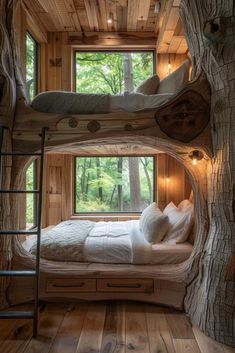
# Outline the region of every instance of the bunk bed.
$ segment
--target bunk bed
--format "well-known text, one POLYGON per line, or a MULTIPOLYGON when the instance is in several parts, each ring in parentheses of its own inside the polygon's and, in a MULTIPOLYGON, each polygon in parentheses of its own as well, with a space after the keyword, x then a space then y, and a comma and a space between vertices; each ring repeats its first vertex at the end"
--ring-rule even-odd
MULTIPOLYGON (((13 150, 23 152, 29 150, 29 143, 32 152, 37 152, 40 145, 40 128, 47 127, 45 151, 52 151, 70 146, 88 145, 122 142, 133 143, 138 137, 138 143, 155 147, 174 156, 185 165, 190 176, 194 193, 198 202, 200 194, 200 203, 195 212, 195 245, 183 244, 187 248, 181 262, 176 255, 176 249, 180 244, 168 245, 169 254, 167 264, 157 264, 147 260, 142 263, 108 263, 88 262, 60 261, 42 258, 40 268, 40 297, 44 299, 67 298, 87 300, 118 299, 134 299, 166 304, 182 309, 187 284, 193 279, 195 267, 200 256, 207 232, 207 211, 203 196, 206 185, 206 160, 210 155, 211 147, 209 117, 209 104, 210 94, 208 82, 202 74, 194 81, 180 87, 165 96, 160 105, 156 105, 143 109, 135 108, 125 112, 119 104, 118 109, 110 110, 110 100, 108 104, 108 111, 91 114, 83 111, 73 110, 65 110, 62 114, 57 112, 57 104, 50 103, 58 101, 58 93, 52 94, 52 101, 49 93, 45 93, 37 98, 30 108, 22 95, 18 101, 13 136, 13 150), (193 148, 203 153, 202 169, 192 168, 190 156, 193 148), (170 253, 175 256, 175 261, 170 260, 170 253), (44 104, 49 98, 50 104, 44 104)), ((12 281, 8 291, 8 298, 11 304, 19 303, 31 298, 33 286, 29 279, 22 280, 17 278, 12 281), (23 293, 19 290, 23 284, 27 290, 23 293)), ((34 267, 34 256, 24 249, 19 239, 15 239, 14 244, 13 268, 22 269, 34 267)), ((23 171, 30 158, 24 158, 14 171, 16 183, 21 180, 23 171)), ((164 245, 159 243, 151 246, 151 254, 165 251, 164 245)), ((128 95, 123 95, 124 102, 128 95)), ((164 95, 164 85, 163 90, 159 94, 164 95)), ((165 83, 169 84, 169 77, 165 83)))

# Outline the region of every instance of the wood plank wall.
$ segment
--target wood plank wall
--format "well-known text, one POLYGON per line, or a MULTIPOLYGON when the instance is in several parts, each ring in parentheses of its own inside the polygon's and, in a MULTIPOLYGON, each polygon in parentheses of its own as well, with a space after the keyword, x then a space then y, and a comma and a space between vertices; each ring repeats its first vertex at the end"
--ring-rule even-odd
POLYGON ((44 176, 43 207, 43 227, 56 224, 64 220, 70 219, 73 212, 72 192, 73 184, 73 159, 72 155, 58 154, 53 155, 46 155, 45 162, 44 176))
POLYGON ((186 59, 190 59, 189 58, 186 54, 171 54, 168 53, 164 54, 157 54, 156 70, 158 75, 159 75, 160 79, 161 80, 172 72, 176 70, 186 59), (169 70, 168 64, 172 65, 171 66, 171 68, 169 70))
POLYGON ((156 175, 157 191, 157 200, 158 206, 162 211, 168 203, 172 201, 177 205, 184 199, 189 198, 191 191, 191 187, 189 179, 184 167, 174 158, 166 154, 158 154, 157 159, 158 159, 156 175))
MULTIPOLYGON (((73 163, 74 159, 72 155, 66 154, 48 154, 45 159, 44 188, 43 227, 56 224, 64 220, 70 219, 73 214, 73 163)), ((166 205, 172 200, 176 205, 185 198, 189 198, 191 188, 188 177, 183 166, 173 158, 165 154, 158 154, 156 158, 157 160, 156 177, 155 175, 156 193, 155 198, 159 206, 159 208, 163 210, 166 205), (166 176, 169 176, 170 181, 166 183, 166 176)), ((112 218, 112 220, 122 220, 127 217, 114 215, 112 216, 106 217, 102 215, 101 218, 96 216, 92 217, 85 216, 86 219, 103 220, 112 218)))

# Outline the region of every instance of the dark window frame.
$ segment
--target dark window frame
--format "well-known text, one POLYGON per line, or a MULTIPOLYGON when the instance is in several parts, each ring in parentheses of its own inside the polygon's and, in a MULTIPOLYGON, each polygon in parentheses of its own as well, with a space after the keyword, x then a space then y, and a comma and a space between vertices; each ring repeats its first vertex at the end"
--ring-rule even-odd
POLYGON ((88 212, 90 211, 82 212, 76 212, 76 193, 75 195, 76 189, 76 158, 83 158, 87 157, 92 158, 101 157, 99 158, 106 157, 152 157, 153 159, 153 193, 152 202, 156 202, 156 179, 157 163, 156 156, 154 155, 143 155, 145 154, 131 155, 126 154, 122 155, 110 155, 106 154, 104 155, 94 155, 88 156, 76 155, 74 156, 73 165, 73 187, 72 191, 73 207, 73 215, 76 216, 83 215, 81 216, 88 215, 118 215, 116 214, 126 215, 130 214, 135 215, 140 215, 142 211, 100 211, 88 212))
MULTIPOLYGON (((35 97, 38 93, 39 89, 39 85, 38 81, 39 77, 39 44, 38 42, 29 30, 27 30, 25 39, 26 41, 26 59, 27 57, 27 36, 33 41, 34 45, 34 59, 35 57, 34 64, 34 76, 35 74, 34 81, 34 89, 35 97)), ((27 70, 27 60, 25 60, 25 74, 27 70)), ((27 92, 29 97, 30 98, 29 92, 27 92)))
POLYGON ((147 52, 152 53, 153 57, 153 75, 156 74, 156 51, 153 49, 113 49, 113 48, 109 50, 105 49, 94 50, 96 49, 91 50, 81 49, 75 49, 74 51, 73 64, 73 84, 74 92, 77 92, 76 81, 76 54, 79 53, 124 53, 130 52, 133 53, 145 53, 147 52))

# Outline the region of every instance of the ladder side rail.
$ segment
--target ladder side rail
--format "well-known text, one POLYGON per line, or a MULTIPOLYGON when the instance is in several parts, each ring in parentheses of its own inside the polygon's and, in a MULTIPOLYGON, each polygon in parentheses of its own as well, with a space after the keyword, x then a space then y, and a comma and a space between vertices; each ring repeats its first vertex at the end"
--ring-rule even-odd
POLYGON ((41 234, 41 230, 42 212, 43 190, 43 183, 44 159, 45 137, 46 129, 45 126, 42 130, 41 139, 41 156, 40 163, 39 184, 39 197, 38 202, 37 229, 37 240, 36 261, 36 275, 37 273, 35 280, 36 280, 35 287, 35 292, 34 313, 33 334, 34 338, 35 337, 37 336, 38 320, 39 295, 39 291, 40 271, 40 256, 41 234))

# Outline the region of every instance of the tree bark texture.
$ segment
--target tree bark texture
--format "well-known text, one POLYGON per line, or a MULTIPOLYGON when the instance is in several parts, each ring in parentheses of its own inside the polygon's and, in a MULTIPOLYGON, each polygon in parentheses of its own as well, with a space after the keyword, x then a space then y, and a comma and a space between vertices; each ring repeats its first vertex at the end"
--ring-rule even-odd
MULTIPOLYGON (((12 25, 14 2, 13 1, 1 0, 0 5, 0 125, 7 127, 3 134, 3 140, 2 149, 6 152, 12 152, 11 130, 13 125, 16 99, 16 85, 14 67, 14 58, 11 43, 14 36, 12 25)), ((0 199, 0 223, 1 229, 9 229, 12 225, 11 203, 12 199, 8 194, 1 194, 0 199)), ((0 269, 5 270, 11 266, 12 250, 12 240, 10 236, 4 235, 0 235, 0 269)), ((2 157, 1 183, 0 187, 3 189, 9 189, 11 182, 11 169, 12 161, 11 157, 2 157)), ((9 282, 8 278, 4 277, 0 277, 0 307, 5 307, 7 303, 5 293, 7 287, 9 282)))
POLYGON ((219 0, 181 0, 180 11, 194 65, 193 74, 197 75, 203 68, 211 87, 211 116, 210 121, 213 146, 213 155, 208 173, 208 206, 210 222, 209 234, 200 263, 198 275, 189 287, 185 302, 186 309, 191 318, 205 333, 221 342, 235 346, 235 225, 234 221, 235 213, 235 126, 234 118, 235 114, 235 10, 234 0, 223 1, 219 0))

